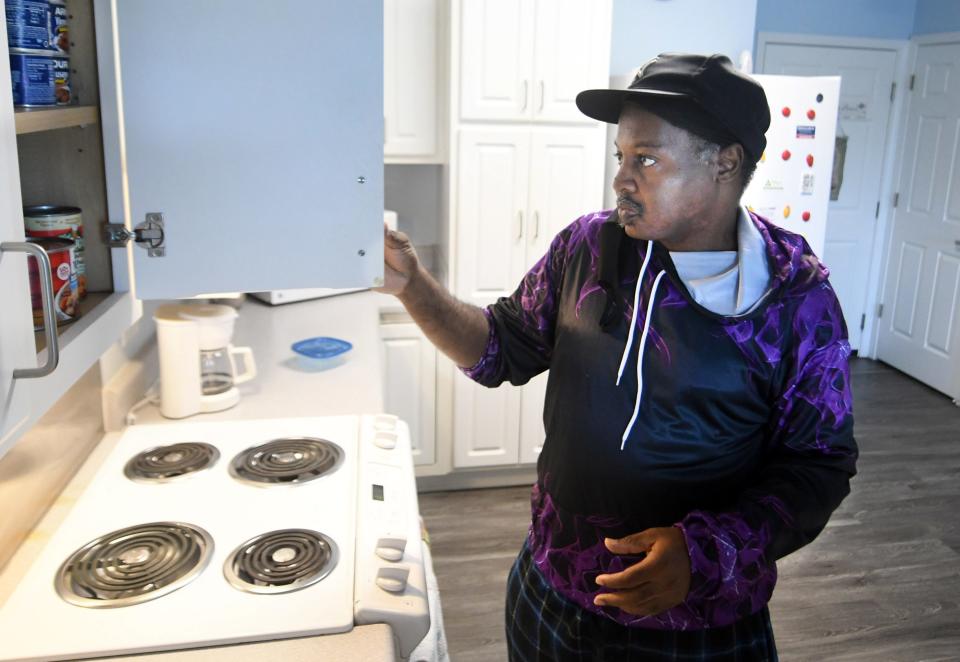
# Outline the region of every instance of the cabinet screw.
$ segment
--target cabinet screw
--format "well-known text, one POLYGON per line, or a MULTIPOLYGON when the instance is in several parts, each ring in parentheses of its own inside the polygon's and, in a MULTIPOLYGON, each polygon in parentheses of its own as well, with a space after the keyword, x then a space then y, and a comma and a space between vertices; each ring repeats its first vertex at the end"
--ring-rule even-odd
POLYGON ((366 254, 364 249, 360 249, 359 251, 358 249, 358 255, 362 257, 363 256, 366 254))
POLYGON ((359 176, 357 179, 357 182, 361 184, 364 184, 366 180, 367 179, 363 176, 359 176))

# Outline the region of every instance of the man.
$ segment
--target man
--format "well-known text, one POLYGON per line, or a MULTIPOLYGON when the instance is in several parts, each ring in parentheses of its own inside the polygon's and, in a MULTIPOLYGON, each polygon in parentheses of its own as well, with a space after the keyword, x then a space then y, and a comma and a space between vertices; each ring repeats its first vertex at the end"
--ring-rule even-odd
POLYGON ((549 368, 544 417, 546 436, 532 497, 532 526, 510 575, 506 611, 508 650, 512 660, 778 659, 767 606, 776 580, 776 560, 814 539, 848 491, 858 452, 853 438, 846 327, 827 274, 804 240, 739 207, 739 199, 765 147, 770 114, 762 87, 734 70, 726 57, 668 54, 646 63, 627 90, 589 90, 577 96, 578 107, 589 117, 617 124, 617 210, 584 215, 562 231, 512 295, 482 310, 457 301, 425 273, 403 234, 386 234, 387 291, 395 293, 431 340, 472 378, 485 385, 520 384, 549 368))

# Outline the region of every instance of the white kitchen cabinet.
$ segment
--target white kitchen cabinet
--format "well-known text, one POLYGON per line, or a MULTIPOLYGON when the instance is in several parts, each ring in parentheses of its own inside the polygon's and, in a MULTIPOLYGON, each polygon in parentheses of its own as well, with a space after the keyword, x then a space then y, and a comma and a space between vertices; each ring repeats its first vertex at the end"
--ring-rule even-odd
POLYGON ((397 416, 407 422, 410 428, 412 449, 415 465, 433 465, 436 461, 436 398, 437 350, 414 322, 400 323, 384 323, 380 325, 382 378, 384 411, 397 416))
POLYGON ((3 313, 0 317, 0 455, 76 381, 141 313, 138 299, 183 297, 222 291, 261 291, 290 288, 370 286, 382 278, 383 151, 382 2, 371 0, 351 3, 237 0, 150 3, 73 0, 70 5, 76 89, 83 88, 82 106, 12 113, 7 61, 0 65, 0 242, 23 242, 22 204, 79 204, 85 213, 89 279, 95 284, 81 319, 62 329, 59 367, 45 378, 13 379, 12 370, 45 362, 47 351, 34 341, 24 255, 5 250, 0 255, 3 313), (130 232, 156 215, 162 215, 162 251, 133 246, 109 249, 99 235, 103 220, 122 225, 130 232), (292 25, 313 25, 308 61, 282 48, 264 48, 265 38, 288 33, 292 25))
POLYGON ((443 163, 443 125, 442 119, 444 80, 446 6, 439 0, 384 0, 384 158, 386 163, 443 163))
MULTIPOLYGON (((571 129, 463 127, 459 133, 457 203, 458 230, 456 291, 462 299, 482 307, 511 294, 529 268, 546 253, 555 235, 582 214, 600 209, 603 201, 603 127, 571 129)), ((454 463, 457 468, 525 464, 535 462, 543 441, 542 411, 546 380, 545 373, 521 388, 503 387, 492 390, 476 385, 461 375, 454 376, 454 463)))
POLYGON ((460 119, 466 121, 532 120, 550 122, 592 123, 575 107, 575 95, 584 89, 607 86, 612 0, 463 0, 460 4, 460 119))
POLYGON ((540 127, 534 129, 465 127, 460 132, 457 187, 457 293, 471 303, 485 305, 514 291, 525 273, 547 250, 554 236, 578 217, 602 208, 604 127, 553 130, 540 127))

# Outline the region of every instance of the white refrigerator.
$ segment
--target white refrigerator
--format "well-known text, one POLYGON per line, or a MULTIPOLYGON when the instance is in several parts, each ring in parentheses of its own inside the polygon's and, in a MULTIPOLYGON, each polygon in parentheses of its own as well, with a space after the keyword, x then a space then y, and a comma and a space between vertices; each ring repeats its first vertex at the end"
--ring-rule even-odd
POLYGON ((841 77, 811 77, 768 75, 753 75, 754 79, 763 86, 770 106, 771 124, 766 134, 767 146, 753 178, 742 199, 745 205, 783 228, 802 235, 819 257, 823 257, 832 175, 841 77))

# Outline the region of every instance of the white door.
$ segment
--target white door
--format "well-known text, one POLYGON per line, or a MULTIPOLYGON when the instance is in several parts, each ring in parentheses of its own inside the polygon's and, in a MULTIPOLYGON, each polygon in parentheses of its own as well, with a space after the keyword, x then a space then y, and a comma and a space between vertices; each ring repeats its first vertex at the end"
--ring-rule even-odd
POLYGON ((250 291, 314 287, 370 287, 382 278, 383 140, 383 65, 382 0, 306 3, 299 0, 208 0, 201 2, 116 2, 117 78, 101 76, 102 99, 121 108, 129 224, 137 226, 151 214, 163 214, 165 257, 149 257, 146 249, 132 248, 138 298, 173 298, 209 292, 250 291), (313 26, 323 26, 323 39, 311 39, 313 26), (269 42, 286 33, 290 44, 269 42))
POLYGON ((960 303, 960 134, 960 43, 918 45, 915 69, 915 85, 911 95, 898 189, 900 199, 895 213, 887 265, 883 299, 884 311, 878 335, 878 358, 956 399, 960 397, 960 303))
POLYGON ((437 41, 438 11, 437 0, 384 0, 384 157, 407 156, 430 156, 437 152, 437 41))
POLYGON ((871 260, 880 191, 882 164, 891 105, 891 89, 895 74, 896 52, 892 50, 767 43, 764 56, 763 73, 807 76, 840 75, 842 79, 837 134, 847 138, 843 177, 838 199, 830 202, 826 230, 823 262, 831 269, 830 281, 838 295, 847 325, 852 349, 859 349, 867 307, 868 272, 871 260))
POLYGON ((521 400, 521 390, 508 384, 492 389, 481 386, 461 374, 455 374, 454 379, 454 466, 458 468, 509 465, 517 464, 519 457, 519 427, 521 400))
POLYGON ((575 105, 575 97, 582 90, 593 88, 604 88, 608 87, 609 53, 611 34, 611 0, 537 0, 534 18, 535 50, 531 102, 535 119, 595 123, 580 112, 575 105))
POLYGON ((382 324, 380 330, 383 373, 382 378, 384 411, 399 417, 408 423, 411 435, 412 453, 415 465, 430 465, 435 463, 435 415, 437 350, 414 323, 382 324))
MULTIPOLYGON (((0 251, 0 326, 0 456, 7 444, 13 441, 30 416, 29 379, 13 380, 13 371, 17 368, 37 368, 37 355, 34 341, 27 260, 22 252, 0 251)), ((24 242, 23 215, 12 96, 9 85, 0 85, 0 242, 24 242)), ((0 80, 10 80, 9 61, 4 58, 0 65, 0 80)), ((0 51, 6 50, 6 33, 0 35, 0 51)))
POLYGON ((465 120, 487 120, 522 119, 531 115, 533 91, 532 70, 534 37, 532 29, 533 0, 463 0, 460 4, 460 117, 465 120))
POLYGON ((530 136, 528 131, 517 129, 490 130, 466 128, 460 131, 457 182, 457 273, 455 290, 460 297, 482 307, 514 291, 525 266, 525 249, 528 215, 528 179, 530 136))
POLYGON ((584 214, 600 210, 603 204, 604 184, 604 127, 556 130, 542 129, 538 127, 532 133, 530 168, 530 222, 527 234, 527 255, 525 269, 517 276, 518 280, 538 260, 546 253, 553 238, 573 221, 584 214))

